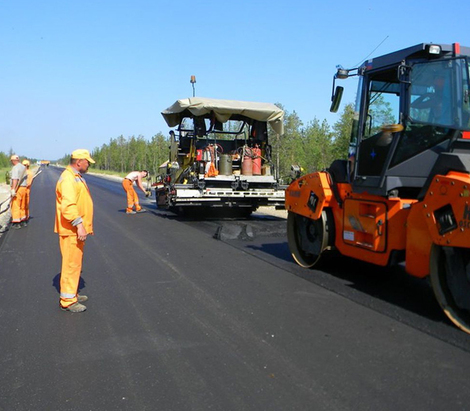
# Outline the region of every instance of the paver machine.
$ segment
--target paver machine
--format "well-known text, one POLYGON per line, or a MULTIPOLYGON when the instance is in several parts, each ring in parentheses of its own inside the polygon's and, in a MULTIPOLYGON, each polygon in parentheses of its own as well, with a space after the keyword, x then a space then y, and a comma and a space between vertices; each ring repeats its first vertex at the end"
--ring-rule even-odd
POLYGON ((304 267, 313 267, 323 254, 335 249, 345 256, 382 266, 404 263, 407 273, 422 278, 429 276, 436 298, 449 319, 465 332, 470 333, 470 123, 469 82, 470 48, 451 44, 421 44, 368 60, 358 68, 350 69, 339 68, 334 76, 331 111, 337 111, 343 88, 335 85, 335 81, 355 76, 358 80, 358 91, 348 159, 334 161, 327 170, 306 175, 294 180, 286 191, 287 226, 289 247, 295 262, 304 267))
POLYGON ((177 211, 186 210, 208 211, 223 210, 248 216, 260 206, 284 207, 284 194, 286 186, 281 184, 274 165, 270 140, 273 134, 279 138, 283 133, 283 124, 284 112, 274 104, 194 97, 177 101, 161 113, 170 127, 176 127, 176 131, 170 131, 170 140, 169 161, 162 165, 160 172, 160 180, 156 185, 156 199, 158 207, 177 211))

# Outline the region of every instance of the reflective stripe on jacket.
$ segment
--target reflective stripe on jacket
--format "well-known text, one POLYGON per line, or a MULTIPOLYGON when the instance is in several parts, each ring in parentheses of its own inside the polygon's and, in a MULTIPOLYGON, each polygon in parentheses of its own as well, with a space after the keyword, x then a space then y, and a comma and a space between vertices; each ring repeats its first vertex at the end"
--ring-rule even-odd
POLYGON ((62 173, 56 185, 56 217, 54 231, 60 235, 66 236, 69 235, 76 235, 78 229, 74 226, 79 222, 82 222, 87 233, 89 234, 93 233, 93 202, 89 190, 83 177, 69 165, 62 173))

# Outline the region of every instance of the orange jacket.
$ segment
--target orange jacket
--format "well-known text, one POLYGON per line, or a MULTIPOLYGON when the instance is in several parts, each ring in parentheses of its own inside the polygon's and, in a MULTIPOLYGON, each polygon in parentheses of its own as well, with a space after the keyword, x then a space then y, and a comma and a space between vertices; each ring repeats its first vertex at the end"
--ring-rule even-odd
POLYGON ((56 218, 54 231, 63 236, 76 235, 77 231, 76 225, 82 222, 87 233, 92 235, 93 231, 93 202, 88 188, 82 176, 69 165, 61 175, 56 186, 56 218))
POLYGON ((32 184, 33 178, 33 172, 29 169, 26 170, 27 178, 27 188, 30 189, 32 184))

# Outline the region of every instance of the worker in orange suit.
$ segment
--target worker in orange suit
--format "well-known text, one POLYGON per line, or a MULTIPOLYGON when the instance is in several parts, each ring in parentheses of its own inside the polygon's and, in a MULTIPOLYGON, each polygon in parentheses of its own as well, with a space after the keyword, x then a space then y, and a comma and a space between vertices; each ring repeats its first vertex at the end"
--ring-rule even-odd
POLYGON ((13 166, 11 173, 11 201, 12 229, 19 229, 26 225, 24 222, 26 217, 24 207, 24 200, 27 182, 26 167, 20 163, 19 155, 13 154, 10 159, 13 166))
POLYGON ((83 176, 88 170, 90 164, 95 162, 91 157, 88 150, 80 149, 74 151, 71 156, 70 163, 62 173, 56 185, 56 209, 55 232, 59 234, 59 241, 62 258, 62 263, 60 279, 60 309, 74 313, 86 311, 86 306, 81 303, 89 299, 86 295, 78 295, 78 290, 82 266, 84 247, 87 237, 93 234, 93 200, 83 176))
POLYGON ((133 186, 134 182, 135 182, 138 188, 147 196, 150 194, 146 191, 143 186, 142 179, 148 176, 148 170, 144 170, 140 171, 132 171, 123 179, 122 184, 123 188, 127 195, 127 203, 126 214, 134 214, 139 213, 147 211, 141 207, 139 203, 139 199, 137 194, 133 186), (133 209, 135 205, 135 212, 133 209))
POLYGON ((29 205, 30 203, 30 196, 31 188, 33 181, 34 177, 33 173, 30 169, 30 164, 29 160, 26 159, 21 162, 26 167, 27 183, 24 198, 23 204, 24 204, 23 208, 24 208, 25 217, 24 224, 27 225, 30 217, 29 205))

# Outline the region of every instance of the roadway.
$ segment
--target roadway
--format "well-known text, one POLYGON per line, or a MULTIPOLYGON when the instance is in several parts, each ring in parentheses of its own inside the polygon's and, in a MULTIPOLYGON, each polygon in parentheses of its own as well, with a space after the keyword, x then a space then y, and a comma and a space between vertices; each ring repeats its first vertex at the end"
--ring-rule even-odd
POLYGON ((8 231, 0 241, 0 410, 295 410, 465 410, 470 402, 467 369, 470 365, 470 337, 452 326, 441 312, 426 281, 409 278, 402 269, 386 270, 342 258, 334 258, 318 270, 303 270, 290 259, 285 236, 285 220, 258 215, 246 220, 201 220, 181 218, 155 208, 154 200, 142 199, 147 214, 125 215, 125 195, 119 183, 90 175, 86 177, 95 205, 95 235, 86 241, 81 293, 88 295, 87 311, 76 315, 60 311, 58 305, 58 279, 61 261, 57 236, 53 232, 56 182, 61 170, 49 167, 36 179, 32 190, 31 211, 33 217, 28 228, 8 231))

